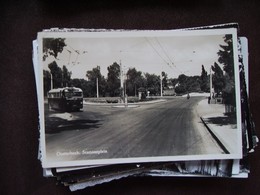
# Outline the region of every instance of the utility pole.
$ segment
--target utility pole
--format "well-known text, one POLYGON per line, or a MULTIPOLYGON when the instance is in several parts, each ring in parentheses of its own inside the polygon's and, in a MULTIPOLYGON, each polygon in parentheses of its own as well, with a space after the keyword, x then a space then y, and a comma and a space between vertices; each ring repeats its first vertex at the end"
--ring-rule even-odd
POLYGON ((212 99, 212 75, 211 66, 210 69, 210 99, 212 99))
POLYGON ((121 94, 121 98, 124 102, 124 84, 123 77, 123 73, 121 61, 120 59, 120 65, 119 63, 120 67, 120 88, 121 94))
POLYGON ((51 72, 50 71, 51 79, 51 89, 53 89, 53 77, 51 72))
POLYGON ((61 87, 63 88, 64 87, 63 82, 64 78, 62 77, 64 77, 63 73, 63 69, 62 71, 61 74, 62 72, 61 83, 61 87))
MULTIPOLYGON (((98 99, 99 97, 99 84, 98 75, 95 76, 97 76, 96 81, 96 93, 98 99)), ((100 71, 100 66, 97 66, 97 69, 99 73, 100 71)))
POLYGON ((99 86, 98 82, 99 84, 98 78, 97 76, 96 81, 96 89, 97 93, 96 91, 97 95, 97 98, 99 98, 99 86))
POLYGON ((161 70, 160 79, 160 93, 162 98, 163 94, 163 90, 162 87, 163 89, 162 82, 162 78, 163 80, 162 76, 162 72, 161 70))

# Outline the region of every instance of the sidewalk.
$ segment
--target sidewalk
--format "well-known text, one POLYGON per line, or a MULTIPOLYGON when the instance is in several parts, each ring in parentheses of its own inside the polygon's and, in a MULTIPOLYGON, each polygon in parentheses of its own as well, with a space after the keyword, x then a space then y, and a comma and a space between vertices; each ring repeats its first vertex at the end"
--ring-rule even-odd
POLYGON ((238 131, 236 127, 236 124, 234 124, 234 121, 230 120, 230 118, 224 115, 225 110, 225 106, 222 104, 208 104, 208 99, 203 99, 205 100, 200 101, 197 106, 197 112, 199 115, 202 121, 206 127, 220 145, 225 152, 228 153, 237 153, 238 139, 238 131))

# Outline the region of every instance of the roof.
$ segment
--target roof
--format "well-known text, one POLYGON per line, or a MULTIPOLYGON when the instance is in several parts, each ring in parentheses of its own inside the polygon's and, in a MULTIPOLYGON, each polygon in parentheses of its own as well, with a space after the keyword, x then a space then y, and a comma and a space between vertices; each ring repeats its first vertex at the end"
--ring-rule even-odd
POLYGON ((51 93, 60 92, 64 90, 67 91, 71 90, 75 91, 82 92, 82 89, 74 87, 66 87, 64 88, 60 88, 52 89, 47 93, 51 93))

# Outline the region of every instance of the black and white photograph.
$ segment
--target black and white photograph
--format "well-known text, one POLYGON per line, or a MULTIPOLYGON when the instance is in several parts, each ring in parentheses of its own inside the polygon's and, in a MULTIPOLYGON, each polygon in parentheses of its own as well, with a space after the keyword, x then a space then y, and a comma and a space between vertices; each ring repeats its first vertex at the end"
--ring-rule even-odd
POLYGON ((240 90, 236 28, 229 29, 199 30, 183 30, 175 31, 171 30, 149 31, 105 31, 95 32, 91 31, 73 32, 42 32, 38 34, 38 62, 42 76, 40 80, 42 104, 40 105, 41 127, 41 149, 43 168, 58 167, 129 163, 178 161, 186 160, 237 159, 242 158, 240 90))

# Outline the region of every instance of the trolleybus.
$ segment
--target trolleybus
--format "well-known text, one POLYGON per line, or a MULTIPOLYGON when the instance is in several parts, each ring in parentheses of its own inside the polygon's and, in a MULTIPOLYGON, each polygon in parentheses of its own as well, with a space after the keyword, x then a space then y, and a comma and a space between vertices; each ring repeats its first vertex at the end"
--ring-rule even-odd
POLYGON ((48 104, 50 109, 52 109, 64 111, 78 111, 83 108, 83 93, 81 89, 80 88, 72 87, 67 87, 65 88, 59 88, 50 90, 47 95, 48 99, 48 104))

